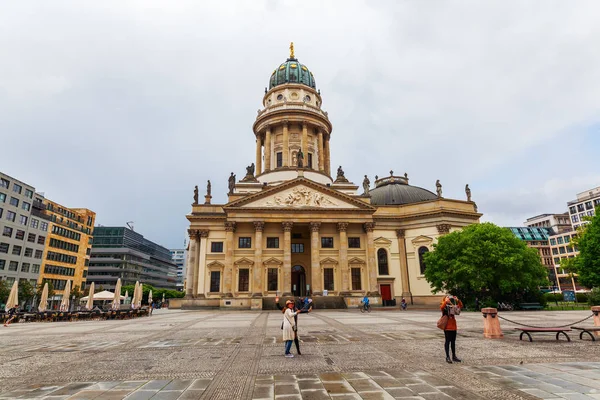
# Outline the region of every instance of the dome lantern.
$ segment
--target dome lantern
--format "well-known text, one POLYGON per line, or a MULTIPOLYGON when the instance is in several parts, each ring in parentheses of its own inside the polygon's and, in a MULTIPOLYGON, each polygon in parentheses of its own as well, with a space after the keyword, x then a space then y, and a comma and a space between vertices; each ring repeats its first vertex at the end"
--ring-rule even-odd
POLYGON ((273 88, 273 87, 288 83, 294 83, 303 84, 314 89, 316 88, 314 77, 312 73, 306 66, 302 64, 295 58, 293 41, 290 45, 290 56, 287 60, 274 70, 270 78, 269 90, 273 88))

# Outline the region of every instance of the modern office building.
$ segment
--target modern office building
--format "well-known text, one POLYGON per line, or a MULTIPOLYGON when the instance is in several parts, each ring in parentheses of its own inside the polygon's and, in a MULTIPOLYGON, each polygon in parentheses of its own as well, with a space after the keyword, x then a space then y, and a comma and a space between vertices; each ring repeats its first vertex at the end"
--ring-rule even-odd
POLYGON ((34 187, 0 172, 0 279, 5 280, 11 285, 16 280, 26 279, 35 286, 38 279, 42 262, 44 249, 47 239, 49 223, 38 217, 42 205, 40 201, 36 199, 34 187))
POLYGON ((549 236, 549 245, 552 256, 555 279, 551 282, 556 285, 558 290, 565 290, 582 289, 578 286, 577 275, 572 275, 562 268, 561 267, 561 261, 567 258, 573 258, 579 254, 577 247, 572 244, 573 238, 578 234, 574 231, 562 233, 549 236))
POLYGON ((595 216, 595 207, 600 206, 600 186, 577 194, 577 199, 567 203, 572 225, 575 230, 583 224, 586 224, 585 217, 595 216))
POLYGON ((537 227, 552 228, 555 233, 560 233, 567 232, 572 230, 572 226, 570 220, 569 214, 570 213, 566 212, 561 214, 542 214, 534 217, 528 218, 524 225, 527 227, 537 227))
POLYGON ((172 262, 176 264, 177 268, 177 281, 176 285, 178 291, 183 291, 184 287, 185 276, 186 266, 186 256, 187 252, 186 249, 170 249, 172 262))
POLYGON ((177 265, 172 261, 170 251, 166 248, 146 239, 140 234, 126 227, 103 227, 95 227, 88 276, 88 282, 95 282, 96 288, 102 287, 105 291, 114 289, 117 279, 121 277, 122 285, 132 285, 137 281, 155 287, 175 290, 177 286, 177 265))
POLYGON ((548 239, 554 232, 552 228, 548 227, 509 227, 509 228, 517 238, 525 242, 528 247, 538 250, 542 263, 548 270, 549 279, 553 279, 554 270, 554 266, 548 239))
POLYGON ((46 245, 43 258, 43 263, 38 280, 39 285, 46 281, 51 282, 55 292, 54 297, 50 300, 61 301, 67 281, 71 281, 71 288, 78 287, 81 291, 85 290, 87 271, 91 250, 92 234, 96 216, 95 212, 84 208, 69 208, 45 198, 40 194, 36 194, 36 198, 41 206, 39 216, 50 224, 46 245))

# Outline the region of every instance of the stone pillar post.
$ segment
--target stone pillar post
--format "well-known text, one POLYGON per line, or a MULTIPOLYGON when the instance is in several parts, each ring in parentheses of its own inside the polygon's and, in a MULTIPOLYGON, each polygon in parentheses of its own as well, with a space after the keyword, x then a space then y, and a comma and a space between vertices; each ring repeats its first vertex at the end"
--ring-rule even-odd
POLYGON ((284 239, 283 244, 284 248, 283 265, 283 281, 282 296, 289 296, 292 294, 291 291, 291 233, 293 226, 293 222, 287 221, 282 223, 284 234, 284 239))
POLYGON ((188 231, 190 242, 187 258, 186 283, 186 298, 191 299, 194 294, 193 282, 194 278, 194 271, 197 269, 196 254, 198 231, 190 229, 188 231))
POLYGON ((194 271, 194 297, 205 298, 205 285, 206 269, 205 271, 206 264, 207 242, 207 238, 209 234, 209 230, 200 230, 199 233, 200 238, 199 255, 199 263, 198 267, 194 271))
POLYGON ((484 319, 484 331, 483 333, 485 338, 493 338, 491 339, 503 338, 503 334, 500 326, 500 322, 498 316, 498 312, 496 308, 483 308, 481 311, 483 315, 484 319))
POLYGON ((262 235, 264 228, 264 222, 260 221, 254 222, 255 232, 254 244, 255 248, 254 259, 254 272, 253 293, 252 297, 262 297, 263 287, 262 278, 263 274, 262 253, 262 248, 263 244, 262 235))
POLYGON ((324 153, 325 159, 325 173, 330 176, 331 176, 330 159, 329 137, 328 136, 325 140, 325 149, 324 153))
POLYGON ((257 135, 256 142, 256 175, 258 175, 262 173, 262 140, 260 136, 261 135, 257 135))
POLYGON ((311 240, 311 285, 312 290, 311 291, 313 295, 322 295, 322 274, 320 266, 319 253, 319 231, 321 223, 319 222, 310 222, 311 240))
POLYGON ((265 162, 264 171, 267 172, 271 169, 271 154, 272 150, 271 145, 271 128, 267 126, 265 136, 265 162))
POLYGON ((325 168, 324 163, 324 148, 323 137, 323 133, 321 129, 319 129, 318 134, 318 170, 322 172, 324 172, 325 168))
POLYGON ((337 224, 337 228, 339 233, 339 264, 342 276, 342 294, 348 294, 351 289, 350 279, 348 267, 348 250, 347 231, 348 223, 343 222, 337 224))
POLYGON ((288 126, 288 122, 286 119, 283 124, 283 166, 288 168, 289 164, 289 137, 288 126))
MULTIPOLYGON (((301 148, 304 158, 304 167, 308 167, 308 126, 306 122, 302 122, 302 139, 301 148)), ((314 163, 317 160, 313 160, 314 163)))
POLYGON ((368 289, 367 294, 370 296, 379 296, 377 281, 377 265, 375 256, 374 235, 373 231, 375 225, 372 221, 367 223, 365 223, 363 227, 367 235, 367 244, 366 242, 367 250, 367 260, 368 282, 368 289))
POLYGON ((410 299, 412 305, 412 295, 410 287, 409 274, 407 258, 406 246, 405 239, 405 230, 401 229, 396 230, 399 250, 400 272, 401 281, 402 289, 402 296, 406 299, 410 299))
MULTIPOLYGON (((594 325, 598 327, 599 325, 600 327, 600 306, 593 306, 592 305, 591 310, 594 315, 593 319, 594 321, 594 325)), ((597 332, 594 332, 597 337, 600 337, 600 332, 596 331, 597 332)))
POLYGON ((234 242, 234 234, 236 226, 236 222, 225 222, 226 237, 225 244, 225 257, 224 264, 225 262, 224 280, 224 291, 225 297, 233 297, 233 264, 234 242))

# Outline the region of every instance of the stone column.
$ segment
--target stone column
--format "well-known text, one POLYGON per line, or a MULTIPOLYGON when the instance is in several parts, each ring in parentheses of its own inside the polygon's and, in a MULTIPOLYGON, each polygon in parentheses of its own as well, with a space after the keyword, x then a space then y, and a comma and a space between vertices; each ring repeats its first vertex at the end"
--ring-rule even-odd
POLYGON ((339 232, 339 264, 342 276, 342 294, 347 294, 351 289, 350 274, 348 268, 348 250, 347 231, 348 223, 343 222, 337 224, 337 228, 339 232))
POLYGON ((322 295, 322 274, 320 266, 319 253, 319 231, 321 223, 319 222, 310 222, 311 240, 311 293, 314 295, 322 295))
POLYGON ((325 149, 324 153, 325 159, 325 173, 331 176, 330 159, 329 137, 328 136, 325 140, 325 145, 324 149, 325 149))
POLYGON ((379 296, 377 281, 377 265, 375 256, 374 235, 373 231, 375 225, 372 221, 367 223, 365 223, 363 227, 367 235, 366 243, 367 249, 367 258, 368 282, 368 295, 375 296, 379 296))
POLYGON ((283 281, 282 296, 289 296, 292 294, 291 291, 291 233, 293 226, 293 222, 287 221, 282 223, 284 234, 284 239, 283 244, 284 248, 283 265, 283 281))
POLYGON ((207 238, 209 234, 209 230, 200 230, 199 233, 200 238, 199 255, 199 264, 198 268, 194 270, 194 297, 204 298, 205 296, 204 291, 205 293, 206 262, 207 244, 207 238))
POLYGON ((225 261, 224 259, 225 266, 224 277, 223 281, 224 285, 223 291, 226 297, 233 297, 233 264, 234 242, 234 234, 236 226, 236 222, 225 222, 226 237, 225 244, 225 261))
POLYGON ((267 126, 265 136, 265 164, 264 168, 265 172, 268 172, 271 168, 271 151, 272 153, 271 146, 271 128, 267 126))
POLYGON ((194 291, 193 283, 194 277, 194 272, 198 267, 196 260, 196 252, 198 237, 198 231, 190 229, 188 231, 190 242, 187 258, 186 283, 186 298, 190 299, 193 297, 194 291))
POLYGON ((256 175, 257 175, 261 174, 262 170, 262 141, 260 135, 257 135, 256 142, 256 175))
POLYGON ((323 133, 321 129, 319 129, 318 134, 318 167, 319 171, 323 172, 325 170, 324 163, 324 148, 323 137, 323 133))
POLYGON ((263 244, 262 235, 264 228, 265 223, 261 221, 254 222, 255 232, 254 244, 255 248, 254 259, 254 272, 253 293, 252 297, 262 297, 263 288, 262 277, 263 273, 262 254, 262 248, 263 244))
MULTIPOLYGON (((308 167, 308 126, 306 122, 302 122, 302 139, 301 148, 304 158, 304 167, 308 167)), ((313 160, 313 163, 317 161, 313 160)))
POLYGON ((288 168, 289 164, 289 137, 288 126, 288 122, 286 119, 283 124, 283 166, 288 168))
POLYGON ((410 287, 409 274, 407 258, 406 246, 405 239, 405 230, 399 228, 396 232, 398 241, 399 253, 400 269, 400 273, 402 289, 402 296, 406 299, 411 299, 411 305, 412 303, 412 295, 410 287))

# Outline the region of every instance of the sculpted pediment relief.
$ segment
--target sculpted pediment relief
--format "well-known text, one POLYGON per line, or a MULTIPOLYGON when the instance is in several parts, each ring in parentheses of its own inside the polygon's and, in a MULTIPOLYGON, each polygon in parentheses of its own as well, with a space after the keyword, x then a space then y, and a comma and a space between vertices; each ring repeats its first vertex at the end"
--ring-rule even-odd
POLYGON ((272 207, 281 208, 341 208, 345 209, 350 208, 357 208, 355 206, 332 197, 319 191, 302 185, 299 185, 291 188, 244 205, 241 207, 256 208, 272 207))
POLYGON ((208 264, 207 265, 208 268, 224 268, 224 264, 218 261, 214 261, 208 264))
POLYGON ((366 264, 365 260, 361 259, 357 257, 353 257, 348 260, 348 264, 366 264))

